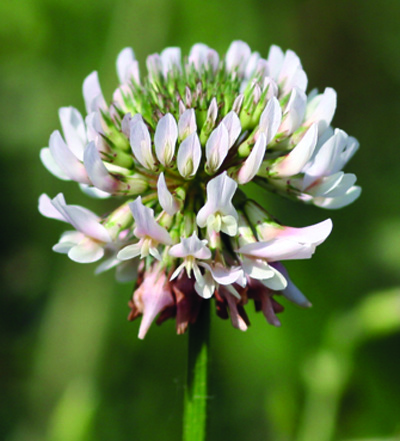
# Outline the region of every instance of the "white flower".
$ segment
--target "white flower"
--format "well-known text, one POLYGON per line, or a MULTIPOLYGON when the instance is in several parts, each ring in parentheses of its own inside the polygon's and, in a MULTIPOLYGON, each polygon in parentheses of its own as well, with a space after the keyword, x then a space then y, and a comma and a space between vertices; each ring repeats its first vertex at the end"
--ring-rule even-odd
POLYGON ((207 185, 207 202, 200 210, 197 215, 197 225, 202 228, 207 226, 208 230, 213 230, 217 232, 221 231, 231 236, 236 235, 237 229, 237 221, 238 215, 232 203, 232 199, 236 190, 237 186, 236 182, 232 179, 228 177, 226 172, 225 172, 209 181, 207 185))
POLYGON ((39 210, 42 215, 69 223, 78 231, 68 231, 63 234, 58 244, 53 247, 54 251, 67 254, 71 260, 81 263, 87 263, 94 262, 102 258, 104 254, 104 246, 112 241, 110 235, 104 226, 100 223, 100 219, 93 213, 85 208, 75 205, 67 205, 63 196, 60 192, 52 201, 45 193, 39 199, 39 210))
POLYGON ((141 258, 148 256, 150 254, 158 260, 161 260, 161 256, 157 248, 158 244, 172 245, 172 239, 167 230, 158 224, 154 218, 154 211, 148 207, 144 206, 139 195, 135 201, 129 204, 133 216, 135 221, 135 228, 133 232, 136 237, 140 239, 138 243, 126 246, 118 254, 118 258, 121 260, 128 260, 140 255, 141 258))

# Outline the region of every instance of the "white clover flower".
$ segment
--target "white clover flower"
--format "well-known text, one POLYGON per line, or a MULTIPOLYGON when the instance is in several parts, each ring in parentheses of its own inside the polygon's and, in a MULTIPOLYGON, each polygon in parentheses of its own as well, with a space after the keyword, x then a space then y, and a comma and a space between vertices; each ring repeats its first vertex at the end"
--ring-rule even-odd
POLYGON ((115 210, 101 218, 83 207, 67 205, 61 194, 52 199, 45 195, 40 197, 39 210, 43 215, 70 223, 76 230, 64 233, 54 249, 81 263, 101 261, 97 273, 116 267, 118 280, 131 280, 136 276, 138 285, 132 298, 130 320, 143 315, 138 337, 143 338, 156 316, 158 323, 175 316, 177 332, 181 334, 195 321, 202 302, 214 299, 218 315, 224 318, 230 317, 233 326, 245 331, 250 324, 244 308, 250 299, 273 326, 281 325, 276 315, 284 309, 275 299, 279 294, 303 307, 311 304, 290 279, 281 261, 310 258, 332 230, 331 219, 303 228, 282 226, 262 208, 246 196, 246 186, 250 181, 259 186, 261 192, 269 190, 284 196, 325 208, 339 208, 352 202, 361 194, 354 174, 344 173, 343 169, 358 148, 358 142, 341 130, 330 127, 336 107, 336 92, 328 87, 320 95, 316 90, 307 95, 307 78, 298 56, 273 45, 266 59, 243 41, 234 41, 223 57, 203 43, 194 44, 186 58, 178 47, 171 47, 146 58, 147 74, 142 76, 133 50, 125 47, 118 56, 116 65, 119 84, 108 104, 102 93, 97 72, 92 72, 83 82, 83 93, 87 116, 72 107, 62 107, 59 113, 62 133, 56 129, 50 137, 49 146, 40 151, 41 161, 51 173, 60 179, 76 181, 85 193, 100 198, 108 197, 115 202, 115 210))

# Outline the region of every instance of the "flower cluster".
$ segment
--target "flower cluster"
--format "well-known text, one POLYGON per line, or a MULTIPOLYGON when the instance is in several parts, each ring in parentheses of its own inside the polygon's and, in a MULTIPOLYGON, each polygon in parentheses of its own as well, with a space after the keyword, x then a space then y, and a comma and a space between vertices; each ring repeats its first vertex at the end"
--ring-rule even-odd
POLYGON ((235 327, 245 331, 249 323, 244 307, 251 300, 273 326, 281 324, 276 315, 284 309, 275 299, 280 295, 306 308, 310 303, 291 281, 281 261, 310 258, 318 245, 326 239, 333 227, 330 220, 303 228, 283 227, 258 204, 245 195, 244 186, 251 181, 265 189, 304 202, 327 208, 340 208, 354 201, 360 193, 354 174, 343 173, 342 169, 358 148, 358 142, 340 129, 332 129, 331 122, 336 106, 336 92, 328 87, 322 94, 315 91, 306 96, 307 77, 296 54, 273 45, 266 60, 242 41, 234 41, 223 58, 204 44, 195 44, 182 61, 180 48, 172 47, 147 58, 147 75, 142 77, 132 49, 126 47, 117 58, 117 71, 120 83, 109 105, 104 99, 96 71, 89 75, 82 84, 87 113, 85 118, 73 107, 61 108, 59 114, 63 134, 57 130, 50 136, 49 147, 41 150, 41 160, 48 170, 60 179, 77 181, 85 193, 98 198, 113 197, 120 205, 110 214, 100 217, 83 207, 67 204, 62 193, 52 199, 45 195, 40 196, 39 210, 45 216, 69 223, 75 230, 65 232, 53 249, 80 263, 102 261, 96 272, 116 267, 117 280, 138 280, 130 305, 130 320, 143 315, 138 336, 143 338, 152 322, 175 317, 177 332, 182 333, 194 322, 204 299, 214 298, 218 316, 229 317, 235 327))

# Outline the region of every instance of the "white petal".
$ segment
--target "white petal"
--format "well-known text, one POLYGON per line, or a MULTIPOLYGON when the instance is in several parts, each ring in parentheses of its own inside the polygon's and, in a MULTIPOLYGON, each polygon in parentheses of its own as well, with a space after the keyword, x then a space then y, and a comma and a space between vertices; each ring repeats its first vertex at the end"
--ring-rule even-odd
POLYGON ((100 199, 105 199, 111 197, 110 193, 100 190, 95 187, 84 184, 79 184, 79 186, 82 192, 87 195, 93 198, 100 199))
POLYGON ((315 246, 307 244, 301 244, 294 241, 283 239, 274 239, 267 242, 257 242, 244 245, 236 251, 239 253, 257 258, 265 259, 271 262, 282 260, 295 259, 301 259, 310 258, 315 250, 315 246))
MULTIPOLYGON (((53 204, 51 200, 46 194, 42 194, 39 198, 39 204, 38 208, 40 213, 44 216, 50 218, 55 219, 66 222, 70 221, 64 216, 63 211, 59 211, 53 204)), ((61 193, 61 197, 63 197, 61 193)))
POLYGON ((63 131, 66 142, 69 148, 80 161, 83 161, 83 154, 85 146, 87 142, 86 132, 86 128, 82 117, 79 111, 72 107, 64 107, 59 109, 59 116, 63 131))
POLYGON ((88 145, 85 150, 84 157, 84 164, 87 172, 90 178, 91 183, 96 187, 101 190, 108 193, 114 193, 118 190, 120 186, 119 181, 109 174, 109 173, 100 157, 100 155, 98 151, 94 141, 91 141, 88 145))
POLYGON ((199 211, 196 218, 198 226, 202 228, 206 226, 208 217, 213 214, 218 212, 222 215, 230 215, 237 219, 238 215, 231 202, 237 187, 237 183, 227 175, 226 171, 210 180, 207 185, 207 200, 205 205, 199 211))
POLYGON ((117 258, 120 260, 126 260, 131 259, 140 255, 141 253, 141 248, 142 244, 141 241, 135 244, 129 245, 121 249, 118 253, 117 258))
POLYGON ((201 71, 201 69, 211 67, 214 72, 217 70, 219 62, 219 56, 217 52, 204 44, 199 43, 192 46, 189 54, 188 61, 189 65, 193 64, 196 70, 201 71))
POLYGON ((270 266, 274 273, 273 277, 260 281, 267 287, 275 291, 279 291, 285 289, 287 286, 287 281, 284 276, 284 275, 274 268, 274 267, 270 266))
POLYGON ((70 249, 68 253, 68 257, 72 260, 79 263, 91 263, 100 260, 104 254, 104 250, 102 246, 86 237, 84 240, 70 249))
POLYGON ((306 124, 318 123, 318 131, 319 135, 323 133, 330 125, 336 109, 337 100, 337 96, 335 90, 331 88, 326 88, 323 94, 318 95, 315 97, 308 103, 305 117, 306 121, 306 124))
POLYGON ((175 151, 175 145, 177 140, 178 134, 178 129, 177 124, 174 117, 170 113, 166 113, 159 121, 156 128, 154 139, 155 148, 157 157, 164 166, 168 166, 171 162, 173 158, 175 151))
POLYGON ((207 240, 200 240, 195 232, 188 238, 181 238, 181 242, 171 247, 169 254, 174 257, 179 258, 184 258, 190 256, 194 257, 198 259, 207 259, 211 258, 211 252, 207 246, 207 240))
POLYGON ((237 177, 239 184, 243 184, 247 183, 252 180, 257 173, 263 161, 266 149, 267 142, 265 134, 261 133, 256 142, 250 154, 240 169, 237 177))
POLYGON ((197 134, 198 133, 194 132, 188 136, 180 145, 177 156, 177 164, 179 172, 184 178, 188 178, 194 176, 198 169, 200 163, 201 157, 201 145, 197 134))
POLYGON ((129 47, 122 49, 118 56, 116 64, 118 77, 121 84, 127 83, 133 78, 136 83, 139 83, 139 76, 138 63, 135 59, 134 51, 129 47))
POLYGON ((194 109, 186 109, 182 114, 179 119, 178 124, 179 140, 183 140, 193 133, 197 131, 196 117, 194 109))
POLYGON ((248 258, 244 256, 242 262, 242 267, 245 273, 250 277, 254 279, 260 280, 264 280, 274 276, 274 272, 269 264, 265 261, 261 259, 248 258))
POLYGON ((163 69, 164 76, 167 77, 168 73, 173 71, 176 69, 181 72, 181 49, 178 47, 168 47, 162 51, 160 55, 161 57, 163 69))
POLYGON ((86 109, 88 114, 99 109, 105 109, 106 107, 105 101, 101 90, 97 72, 95 71, 88 75, 85 79, 83 85, 83 94, 86 106, 86 109))
POLYGON ((162 72, 162 63, 160 55, 156 54, 155 54, 148 56, 146 60, 146 64, 149 75, 150 81, 154 81, 159 77, 162 72))
POLYGON ((49 144, 50 151, 53 158, 59 168, 68 176, 72 179, 78 182, 88 184, 90 183, 89 179, 84 166, 78 159, 71 151, 63 140, 59 131, 54 131, 50 137, 49 144))
POLYGON ((313 124, 307 131, 297 145, 285 156, 283 160, 279 162, 272 168, 272 172, 277 174, 280 177, 289 177, 298 174, 305 166, 312 156, 317 142, 318 128, 318 124, 313 124))
POLYGON ((241 267, 231 267, 227 268, 222 265, 217 263, 216 265, 212 266, 202 262, 198 264, 209 270, 212 275, 214 279, 218 284, 223 285, 229 285, 235 283, 243 277, 243 271, 241 267))
POLYGON ((211 275, 211 274, 206 272, 204 275, 203 280, 203 284, 201 285, 196 281, 195 285, 195 289, 198 294, 203 298, 206 299, 211 298, 214 293, 215 289, 215 283, 211 275))
POLYGON ((231 72, 237 69, 240 76, 243 74, 247 63, 251 55, 251 51, 249 46, 245 42, 241 41, 234 41, 230 46, 227 52, 225 59, 226 70, 231 72))
POLYGON ((142 238, 148 236, 160 243, 168 245, 172 245, 172 240, 169 234, 166 229, 159 225, 154 218, 154 211, 151 209, 143 205, 141 201, 140 195, 134 202, 128 203, 134 218, 136 226, 134 232, 135 235, 142 238))
POLYGON ((179 205, 178 201, 174 198, 168 189, 163 172, 160 173, 157 184, 158 198, 161 206, 168 214, 172 216, 179 211, 179 205))
POLYGON ((210 172, 213 173, 218 170, 225 158, 228 152, 229 146, 229 135, 227 129, 223 123, 220 123, 218 127, 214 130, 212 132, 206 143, 206 150, 207 166, 210 172))
POLYGON ((332 198, 315 198, 313 202, 316 205, 323 208, 332 209, 338 209, 346 206, 350 204, 356 200, 360 196, 361 192, 361 188, 358 186, 353 186, 343 195, 338 197, 332 198))
MULTIPOLYGON (((97 240, 103 242, 111 242, 111 238, 107 230, 103 225, 99 223, 99 219, 94 213, 87 209, 83 207, 75 205, 64 205, 64 212, 70 222, 76 229, 84 234, 89 237, 97 240)), ((54 199, 53 202, 54 205, 54 199)))
POLYGON ((259 130, 260 132, 265 134, 267 145, 274 138, 281 124, 282 118, 282 111, 278 100, 274 97, 269 100, 267 105, 262 113, 260 117, 259 130))
POLYGON ((284 54, 281 48, 275 45, 272 45, 269 51, 268 59, 267 59, 269 67, 271 77, 275 79, 276 80, 281 70, 284 58, 284 54))
POLYGON ((40 158, 43 164, 49 172, 59 179, 68 181, 71 180, 62 170, 57 164, 54 159, 49 148, 47 146, 46 148, 42 148, 40 151, 40 158))
POLYGON ((230 111, 222 120, 222 122, 226 128, 228 132, 229 141, 228 146, 228 148, 231 148, 239 136, 241 132, 241 125, 240 120, 238 116, 234 111, 230 111))
POLYGON ((147 126, 141 120, 137 120, 131 125, 130 138, 130 144, 134 155, 141 165, 148 169, 152 170, 156 170, 155 160, 152 152, 152 148, 150 135, 147 126))
POLYGON ((304 92, 298 88, 294 88, 291 93, 290 97, 284 112, 283 117, 282 123, 279 129, 279 133, 284 133, 288 136, 298 129, 302 123, 305 114, 307 97, 304 92))

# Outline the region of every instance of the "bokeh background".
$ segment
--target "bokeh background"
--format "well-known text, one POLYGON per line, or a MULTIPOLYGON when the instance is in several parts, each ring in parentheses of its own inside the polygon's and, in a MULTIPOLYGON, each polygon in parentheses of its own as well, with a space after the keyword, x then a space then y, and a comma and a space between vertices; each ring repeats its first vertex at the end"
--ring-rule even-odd
POLYGON ((330 441, 389 441, 400 440, 400 212, 399 208, 400 172, 400 2, 396 0, 369 1, 343 0, 318 1, 160 0, 138 1, 116 0, 18 0, 0 2, 0 65, 2 220, 0 323, 0 440, 12 441, 73 441, 180 440, 187 336, 175 336, 173 321, 151 329, 144 342, 136 338, 139 322, 126 322, 132 286, 114 283, 113 274, 93 275, 94 265, 78 265, 50 251, 65 226, 37 214, 37 198, 43 191, 53 196, 62 190, 70 203, 83 204, 101 214, 103 202, 86 199, 73 184, 59 181, 42 168, 38 154, 53 130, 59 127, 57 109, 68 104, 83 110, 82 81, 92 70, 98 70, 105 97, 109 97, 116 86, 115 57, 124 46, 132 46, 144 69, 145 56, 171 45, 180 45, 186 53, 194 42, 203 42, 224 53, 233 39, 243 39, 266 57, 271 43, 296 50, 309 77, 309 88, 331 86, 338 91, 338 109, 333 123, 359 139, 362 147, 346 169, 356 173, 364 194, 354 205, 338 211, 325 211, 271 197, 265 202, 285 225, 304 226, 331 217, 335 223, 332 235, 311 260, 288 264, 292 278, 315 305, 306 312, 287 302, 280 330, 267 325, 263 317, 250 311, 252 326, 245 334, 231 327, 230 323, 213 317, 209 440, 330 441))

